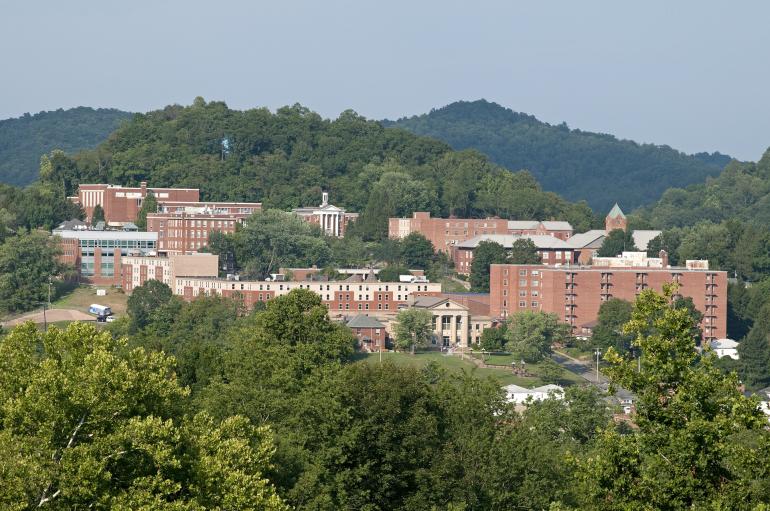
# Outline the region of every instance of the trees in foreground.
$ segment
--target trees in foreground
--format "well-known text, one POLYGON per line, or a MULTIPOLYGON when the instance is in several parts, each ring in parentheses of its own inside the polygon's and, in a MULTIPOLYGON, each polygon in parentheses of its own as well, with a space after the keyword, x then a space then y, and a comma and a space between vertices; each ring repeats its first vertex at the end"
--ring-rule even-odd
POLYGON ((117 340, 87 324, 75 323, 63 331, 53 328, 44 334, 28 323, 15 329, 0 342, 0 477, 0 506, 4 509, 221 509, 288 510, 265 477, 274 448, 268 426, 254 427, 245 417, 233 416, 217 422, 205 412, 181 417, 177 411, 190 392, 177 383, 171 357, 139 349, 127 350, 125 340, 117 340))
POLYGON ((410 308, 400 311, 397 315, 396 319, 397 323, 395 327, 395 339, 397 346, 401 349, 410 349, 413 353, 415 349, 427 347, 430 342, 433 331, 432 323, 433 319, 432 313, 423 309, 410 308))
POLYGON ((770 479, 766 475, 770 465, 765 454, 770 447, 766 418, 758 408, 757 402, 742 395, 735 372, 726 376, 716 367, 714 355, 697 356, 694 333, 695 320, 687 308, 673 306, 675 287, 671 286, 662 295, 646 289, 638 297, 625 332, 634 335, 633 345, 643 351, 641 373, 633 359, 621 356, 613 347, 604 356, 609 365, 606 372, 613 384, 629 390, 637 396, 634 421, 638 429, 629 435, 608 428, 600 434, 594 451, 575 462, 581 484, 578 490, 588 508, 611 510, 647 509, 683 510, 688 509, 765 509, 770 499, 770 479))

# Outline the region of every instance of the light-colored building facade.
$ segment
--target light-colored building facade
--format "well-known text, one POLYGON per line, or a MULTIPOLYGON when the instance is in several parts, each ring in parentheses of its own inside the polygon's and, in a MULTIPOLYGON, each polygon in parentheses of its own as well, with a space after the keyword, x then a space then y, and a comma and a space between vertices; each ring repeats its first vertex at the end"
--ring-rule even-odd
POLYGON ((292 212, 301 218, 308 222, 319 226, 324 233, 329 236, 340 237, 344 237, 348 224, 354 221, 358 218, 358 213, 348 213, 343 209, 328 203, 328 192, 322 192, 322 203, 316 207, 305 207, 292 209, 292 212))
POLYGON ((188 255, 172 255, 167 257, 147 256, 127 256, 122 259, 121 270, 121 286, 127 293, 131 293, 135 287, 141 286, 149 280, 157 280, 166 284, 173 289, 176 277, 197 277, 216 278, 218 274, 218 255, 202 253, 188 255))

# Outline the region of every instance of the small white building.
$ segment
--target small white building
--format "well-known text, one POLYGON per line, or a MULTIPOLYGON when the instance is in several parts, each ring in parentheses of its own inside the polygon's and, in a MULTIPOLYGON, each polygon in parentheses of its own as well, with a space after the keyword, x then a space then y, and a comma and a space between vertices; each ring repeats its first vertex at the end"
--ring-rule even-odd
POLYGON ((725 338, 710 341, 710 346, 717 356, 718 358, 729 357, 738 361, 739 357, 737 349, 739 343, 731 339, 725 338))
POLYGON ((517 404, 523 404, 530 398, 534 401, 540 401, 552 397, 558 400, 563 399, 564 390, 561 386, 552 384, 545 385, 531 389, 527 389, 514 384, 505 386, 507 401, 517 404))

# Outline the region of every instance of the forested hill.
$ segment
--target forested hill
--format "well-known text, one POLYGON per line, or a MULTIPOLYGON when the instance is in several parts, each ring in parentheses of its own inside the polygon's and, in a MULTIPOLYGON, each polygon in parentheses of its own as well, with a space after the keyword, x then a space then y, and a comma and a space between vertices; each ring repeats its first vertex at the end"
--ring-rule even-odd
POLYGON ((191 106, 172 105, 161 110, 134 116, 96 149, 69 156, 58 153, 50 158, 50 167, 41 175, 42 181, 65 187, 66 193, 73 194, 79 182, 104 182, 129 185, 145 180, 152 186, 200 187, 204 199, 260 201, 267 207, 284 208, 320 204, 321 190, 329 190, 331 203, 362 213, 356 227, 367 240, 387 235, 387 217, 409 215, 414 211, 430 211, 437 215, 479 216, 496 215, 505 218, 558 218, 570 221, 578 229, 587 229, 595 219, 587 204, 572 204, 552 193, 542 191, 529 172, 511 172, 496 165, 476 151, 455 152, 444 143, 431 138, 418 136, 404 130, 384 128, 380 123, 363 118, 350 110, 342 113, 336 120, 328 120, 301 106, 285 107, 273 113, 267 109, 231 110, 223 102, 207 102, 198 97, 191 106))
POLYGON ((687 155, 669 147, 619 140, 611 135, 588 132, 568 128, 566 124, 552 125, 542 122, 530 115, 518 113, 494 103, 479 100, 471 102, 457 102, 425 114, 392 121, 383 121, 383 125, 400 127, 420 135, 428 135, 446 142, 456 149, 474 148, 489 156, 492 161, 510 169, 528 169, 546 190, 554 191, 570 200, 586 200, 596 211, 607 211, 616 201, 626 210, 656 201, 666 189, 704 181, 706 177, 717 175, 731 158, 720 153, 687 155))
POLYGON ((0 120, 0 182, 18 185, 27 185, 37 179, 41 156, 55 149, 72 152, 93 148, 103 141, 125 120, 133 114, 114 109, 96 109, 85 107, 78 107, 73 109, 42 112, 33 115, 25 114, 18 118, 0 120))
POLYGON ((662 228, 692 226, 704 222, 719 223, 728 220, 738 220, 756 226, 767 227, 770 223, 770 148, 757 163, 732 161, 719 176, 709 179, 704 183, 694 184, 684 189, 674 188, 666 191, 657 203, 638 212, 649 224, 662 228))

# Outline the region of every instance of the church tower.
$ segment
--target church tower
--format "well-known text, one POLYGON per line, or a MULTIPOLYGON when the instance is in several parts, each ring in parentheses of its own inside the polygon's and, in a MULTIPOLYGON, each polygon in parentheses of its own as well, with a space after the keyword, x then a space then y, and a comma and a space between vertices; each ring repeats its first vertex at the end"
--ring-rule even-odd
POLYGON ((627 221, 626 217, 620 208, 616 202, 611 210, 608 214, 605 219, 605 228, 608 234, 611 230, 621 229, 626 232, 627 226, 627 221))

